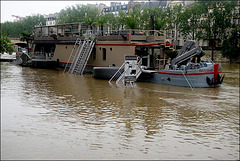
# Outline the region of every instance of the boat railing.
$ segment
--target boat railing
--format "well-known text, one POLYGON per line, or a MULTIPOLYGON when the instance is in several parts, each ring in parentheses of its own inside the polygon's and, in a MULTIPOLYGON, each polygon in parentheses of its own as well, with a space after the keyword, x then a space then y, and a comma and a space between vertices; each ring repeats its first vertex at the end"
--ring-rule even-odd
POLYGON ((141 75, 142 71, 142 58, 139 59, 141 60, 139 60, 137 65, 138 65, 136 77, 136 79, 141 75))
POLYGON ((112 77, 109 81, 110 84, 111 82, 112 81, 117 81, 122 75, 124 71, 124 69, 125 63, 122 64, 122 65, 112 77))
POLYGON ((111 41, 115 40, 122 41, 120 40, 137 41, 144 41, 151 42, 158 41, 164 43, 165 41, 165 32, 160 30, 139 30, 127 29, 125 30, 117 30, 103 31, 99 31, 97 34, 97 38, 98 40, 107 41, 111 41))
POLYGON ((40 52, 36 51, 34 52, 29 52, 28 56, 29 55, 31 55, 32 59, 51 59, 53 57, 53 53, 49 52, 44 52, 38 51, 40 52))
MULTIPOLYGON (((109 81, 110 84, 112 80, 113 81, 116 81, 116 84, 118 84, 118 82, 123 82, 124 80, 124 76, 126 72, 125 70, 129 70, 129 68, 127 69, 125 69, 125 65, 126 63, 125 61, 122 65, 112 77, 109 81)), ((136 73, 136 79, 141 75, 142 71, 142 58, 141 58, 139 59, 138 60, 137 65, 138 67, 136 73)))
MULTIPOLYGON (((71 58, 73 62, 74 61, 73 56, 75 55, 73 54, 75 50, 77 47, 77 46, 81 46, 80 45, 82 46, 82 44, 80 39, 77 39, 71 52, 66 65, 64 69, 63 74, 67 69, 68 67, 69 69, 68 65, 68 63, 69 65, 71 58)), ((78 50, 79 49, 77 49, 77 50, 78 50)))
MULTIPOLYGON (((102 41, 124 41, 122 40, 131 41, 137 41, 154 42, 156 41, 164 43, 165 41, 165 31, 159 30, 140 30, 132 29, 118 30, 114 30, 108 29, 100 30, 96 28, 94 28, 91 34, 99 40, 102 41)), ((34 29, 34 33, 33 33, 35 40, 74 40, 74 41, 78 38, 84 40, 85 35, 88 31, 88 28, 84 27, 80 27, 75 24, 68 24, 66 25, 47 26, 35 27, 34 29)))

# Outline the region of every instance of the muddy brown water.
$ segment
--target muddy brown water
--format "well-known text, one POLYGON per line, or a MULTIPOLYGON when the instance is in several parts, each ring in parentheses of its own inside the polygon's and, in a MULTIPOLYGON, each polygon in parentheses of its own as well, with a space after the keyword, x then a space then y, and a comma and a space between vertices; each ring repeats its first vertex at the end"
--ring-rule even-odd
POLYGON ((222 64, 223 71, 226 75, 222 86, 218 88, 194 88, 193 92, 189 87, 178 87, 151 83, 137 82, 133 88, 125 87, 121 84, 109 84, 107 80, 96 80, 89 74, 80 75, 64 74, 62 69, 51 70, 22 67, 5 62, 1 62, 1 159, 108 159, 206 159, 210 160, 221 159, 239 159, 239 64, 222 64))

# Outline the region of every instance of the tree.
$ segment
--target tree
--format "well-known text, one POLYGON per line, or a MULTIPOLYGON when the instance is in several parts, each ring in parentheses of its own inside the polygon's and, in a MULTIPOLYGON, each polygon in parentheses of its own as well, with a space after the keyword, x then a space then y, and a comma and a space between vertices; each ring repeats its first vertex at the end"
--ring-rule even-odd
POLYGON ((96 7, 88 6, 89 5, 83 7, 84 12, 85 10, 85 15, 83 21, 83 23, 84 21, 86 25, 90 26, 91 31, 92 29, 92 25, 96 22, 97 14, 98 16, 98 11, 96 7))
POLYGON ((178 56, 178 51, 176 50, 169 50, 169 49, 165 51, 166 55, 171 58, 172 61, 174 58, 176 58, 177 54, 178 56))
POLYGON ((155 24, 154 28, 157 30, 164 30, 166 28, 166 24, 167 20, 166 17, 166 13, 162 8, 154 7, 152 9, 152 13, 155 17, 154 18, 154 24, 155 24))
POLYGON ((105 15, 101 15, 97 17, 96 24, 101 27, 101 36, 103 36, 103 25, 107 23, 107 17, 105 15))
POLYGON ((175 5, 171 8, 172 7, 167 7, 166 11, 167 21, 168 25, 167 25, 166 29, 170 29, 170 31, 173 27, 174 29, 174 47, 176 50, 177 40, 177 33, 180 29, 180 25, 182 20, 181 20, 183 8, 182 4, 178 4, 180 5, 175 5))
POLYGON ((142 12, 141 11, 140 19, 140 23, 141 29, 148 30, 150 30, 151 26, 150 28, 150 17, 151 13, 152 13, 150 8, 144 8, 142 12))
POLYGON ((27 43, 27 48, 29 54, 29 43, 32 39, 32 37, 30 33, 22 32, 21 35, 20 40, 22 41, 26 41, 27 43))
MULTIPOLYGON (((132 29, 139 29, 140 27, 139 28, 140 24, 140 8, 138 8, 140 7, 136 8, 133 10, 134 9, 129 10, 129 12, 127 16, 125 18, 125 24, 127 28, 132 29)), ((135 34, 134 30, 133 32, 132 30, 132 34, 135 34)))
POLYGON ((230 64, 231 64, 234 58, 238 58, 240 55, 240 48, 239 44, 240 40, 240 28, 236 29, 234 29, 231 34, 231 36, 227 39, 224 40, 222 46, 221 52, 223 57, 225 57, 229 59, 230 64))
POLYGON ((85 22, 88 26, 92 26, 96 21, 97 15, 98 15, 98 11, 97 7, 87 5, 77 4, 74 6, 68 7, 64 9, 63 9, 59 12, 58 21, 59 24, 73 23, 78 22, 85 22))
POLYGON ((82 9, 82 5, 77 4, 77 5, 71 7, 67 7, 64 9, 63 9, 59 12, 58 19, 58 24, 74 23, 75 22, 82 22, 85 15, 85 13, 80 9, 82 9))
POLYGON ((0 46, 1 46, 0 49, 0 53, 4 54, 6 51, 6 53, 10 53, 11 54, 14 50, 13 45, 14 45, 8 37, 2 34, 1 33, 1 38, 0 43, 1 41, 0 46))
POLYGON ((107 13, 109 14, 105 14, 107 20, 107 24, 112 27, 110 28, 114 30, 119 30, 119 27, 118 20, 114 15, 113 13, 107 13))
POLYGON ((118 29, 123 29, 125 24, 126 13, 124 11, 120 10, 119 12, 119 16, 117 17, 117 21, 118 29))
POLYGON ((46 20, 45 20, 43 15, 41 15, 37 14, 37 15, 28 16, 24 19, 20 21, 16 22, 7 22, 1 23, 1 27, 2 31, 3 34, 9 37, 14 37, 19 38, 21 34, 21 32, 32 33, 33 27, 40 24, 44 25, 46 24, 46 20))
POLYGON ((190 6, 185 8, 185 9, 181 15, 180 31, 182 32, 185 37, 188 37, 194 40, 200 37, 198 33, 198 29, 200 25, 201 19, 201 17, 202 11, 199 3, 195 2, 190 6))
POLYGON ((236 2, 234 1, 200 1, 199 4, 200 9, 204 12, 202 12, 203 19, 201 23, 200 28, 202 31, 202 35, 210 41, 210 45, 212 50, 212 61, 214 58, 214 53, 213 51, 215 46, 215 42, 218 38, 218 40, 224 39, 227 34, 226 32, 231 26, 231 20, 233 16, 233 12, 235 5, 236 7, 236 2))

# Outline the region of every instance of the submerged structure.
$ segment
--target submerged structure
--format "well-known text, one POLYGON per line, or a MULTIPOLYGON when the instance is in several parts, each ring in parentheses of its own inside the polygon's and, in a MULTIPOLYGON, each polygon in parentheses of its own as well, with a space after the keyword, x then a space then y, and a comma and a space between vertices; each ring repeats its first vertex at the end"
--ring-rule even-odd
POLYGON ((36 59, 43 59, 57 62, 59 66, 64 68, 64 72, 68 72, 74 74, 83 74, 83 72, 92 72, 94 78, 103 79, 108 79, 112 81, 116 80, 116 82, 126 81, 125 73, 128 73, 128 78, 133 74, 137 81, 143 81, 181 86, 200 87, 214 87, 218 86, 222 83, 223 79, 221 75, 221 65, 208 61, 201 61, 200 59, 201 47, 195 45, 195 41, 187 41, 175 59, 171 60, 166 58, 165 50, 169 50, 169 46, 166 42, 166 35, 164 31, 150 30, 122 30, 114 31, 109 28, 106 30, 88 30, 87 26, 83 23, 74 23, 69 24, 50 26, 43 26, 35 27, 34 31, 33 52, 31 53, 33 62, 36 59), (126 57, 132 59, 132 58, 137 61, 133 68, 133 64, 129 65, 130 61, 126 61, 126 57), (196 57, 198 57, 198 61, 194 61, 196 57))

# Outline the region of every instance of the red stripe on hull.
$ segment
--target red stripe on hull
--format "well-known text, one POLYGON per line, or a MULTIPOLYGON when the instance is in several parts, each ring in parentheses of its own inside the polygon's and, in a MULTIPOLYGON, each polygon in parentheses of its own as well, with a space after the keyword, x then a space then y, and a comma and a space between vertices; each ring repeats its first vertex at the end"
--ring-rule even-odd
POLYGON ((159 43, 152 43, 150 44, 95 44, 98 45, 104 45, 117 46, 146 46, 155 45, 159 45, 159 43))
POLYGON ((59 62, 59 63, 66 64, 73 64, 71 63, 63 62, 59 62))
MULTIPOLYGON (((201 73, 184 73, 184 75, 204 75, 209 74, 214 74, 214 72, 203 72, 201 73)), ((167 72, 163 72, 159 71, 158 73, 160 74, 164 74, 175 75, 183 75, 182 73, 175 73, 167 72)), ((222 71, 218 71, 220 72, 216 72, 218 73, 222 73, 222 71)))

